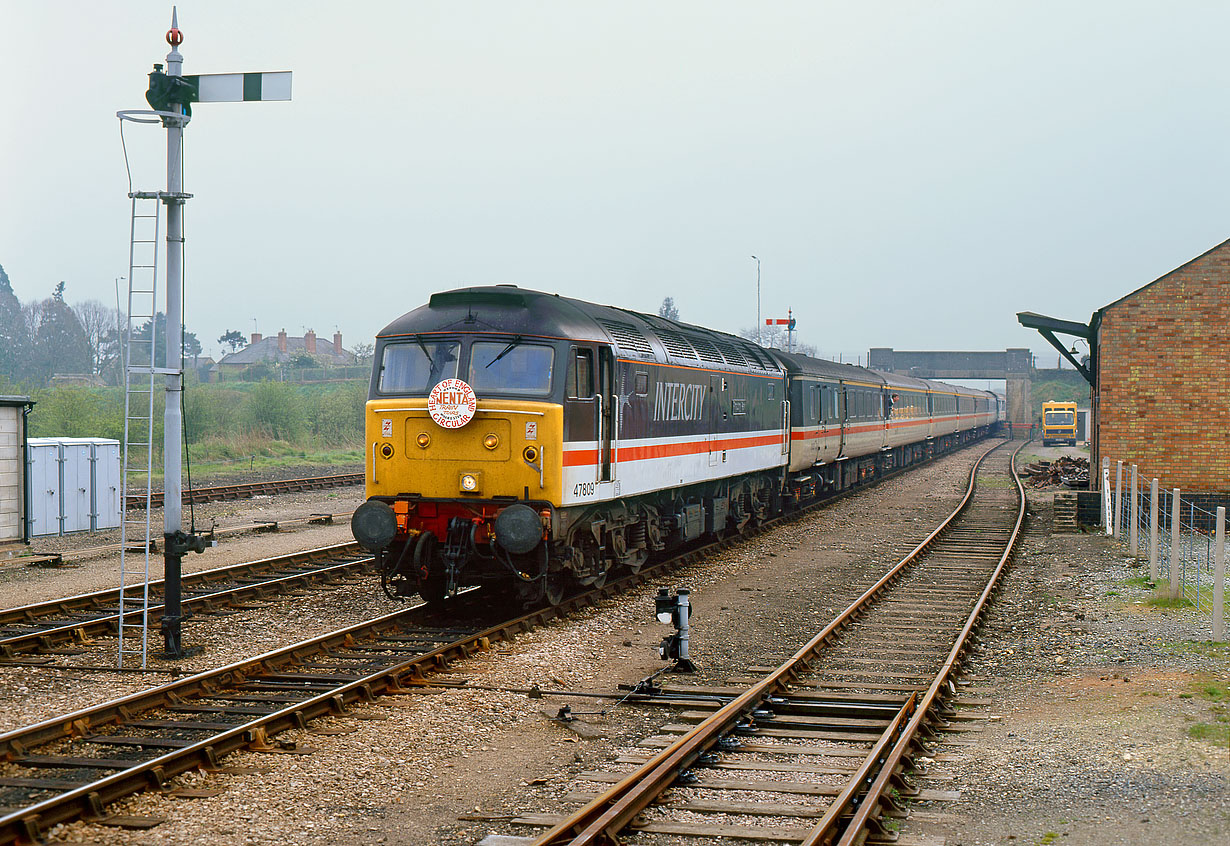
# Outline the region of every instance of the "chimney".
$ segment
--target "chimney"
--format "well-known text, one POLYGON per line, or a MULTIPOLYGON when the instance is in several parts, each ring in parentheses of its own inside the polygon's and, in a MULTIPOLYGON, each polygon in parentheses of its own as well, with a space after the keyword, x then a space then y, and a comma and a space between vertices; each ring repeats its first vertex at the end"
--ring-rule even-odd
POLYGON ((316 336, 313 330, 307 329, 304 338, 305 351, 309 354, 315 354, 317 350, 316 345, 316 336))
POLYGON ((342 338, 341 332, 335 332, 333 339, 334 352, 337 356, 341 356, 343 353, 342 338))
POLYGON ((285 353, 287 350, 287 335, 285 329, 282 329, 278 334, 278 347, 279 351, 285 353))
POLYGON ((252 332, 251 335, 251 344, 253 345, 257 343, 262 340, 262 335, 258 332, 252 332))

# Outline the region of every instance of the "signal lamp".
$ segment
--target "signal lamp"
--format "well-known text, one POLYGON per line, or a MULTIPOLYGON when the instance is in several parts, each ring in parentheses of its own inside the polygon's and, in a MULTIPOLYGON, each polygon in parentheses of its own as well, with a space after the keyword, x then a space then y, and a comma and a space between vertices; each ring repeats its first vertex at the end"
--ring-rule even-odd
POLYGON ((658 648, 660 659, 665 660, 675 660, 675 665, 671 668, 671 672, 682 673, 694 672, 696 668, 689 656, 690 626, 689 622, 690 614, 689 590, 681 588, 675 595, 671 595, 666 588, 660 588, 655 600, 655 615, 659 622, 672 625, 677 629, 675 633, 664 638, 658 648))
POLYGON ((483 446, 489 450, 493 450, 499 445, 499 438, 493 433, 488 433, 483 439, 483 446))
POLYGON ((430 435, 426 432, 422 432, 417 435, 416 442, 419 447, 424 449, 428 447, 431 440, 430 435))

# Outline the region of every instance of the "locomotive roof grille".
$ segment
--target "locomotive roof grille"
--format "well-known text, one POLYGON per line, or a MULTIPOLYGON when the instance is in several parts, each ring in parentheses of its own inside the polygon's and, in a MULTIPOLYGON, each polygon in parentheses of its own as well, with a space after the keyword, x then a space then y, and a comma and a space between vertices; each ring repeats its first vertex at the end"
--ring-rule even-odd
POLYGON ((750 344, 743 344, 742 349, 749 361, 749 366, 764 369, 777 369, 770 366, 766 355, 754 345, 750 344))
POLYGON ((722 354, 728 363, 745 367, 749 366, 745 358, 732 343, 717 339, 714 343, 716 347, 722 354))
POLYGON ((695 335, 690 335, 688 339, 702 360, 717 363, 723 363, 724 359, 719 351, 708 339, 695 335))
POLYGON ((656 333, 665 348, 670 355, 677 358, 698 359, 699 357, 687 338, 680 334, 666 329, 658 328, 656 333))
POLYGON ((609 333, 621 350, 636 352, 644 356, 653 356, 653 350, 647 339, 633 325, 611 321, 599 320, 599 324, 609 333))

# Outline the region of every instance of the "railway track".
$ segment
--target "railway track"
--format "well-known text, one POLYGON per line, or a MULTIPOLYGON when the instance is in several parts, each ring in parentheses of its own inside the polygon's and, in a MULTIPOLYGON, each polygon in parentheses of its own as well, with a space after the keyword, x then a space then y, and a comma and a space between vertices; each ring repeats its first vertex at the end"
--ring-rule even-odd
MULTIPOLYGON (((249 498, 256 496, 325 489, 364 484, 364 473, 353 473, 236 484, 183 490, 182 500, 184 504, 213 502, 249 498)), ((145 494, 127 495, 124 502, 128 509, 144 508, 146 500, 145 494)), ((161 507, 164 503, 164 492, 155 490, 150 496, 152 507, 161 507)))
MULTIPOLYGON (((182 579, 184 609, 199 614, 215 613, 252 600, 313 587, 324 587, 367 575, 373 559, 352 542, 340 544, 184 575, 182 579)), ((109 589, 0 611, 0 663, 25 656, 81 653, 80 645, 95 637, 116 635, 119 622, 119 589, 109 589)), ((150 626, 155 629, 162 610, 162 580, 150 581, 150 626)), ((127 619, 138 619, 138 611, 126 611, 127 619)), ((126 602, 133 603, 131 591, 126 602)))
POLYGON ((107 804, 146 789, 161 789, 170 778, 196 768, 219 769, 224 755, 240 749, 269 750, 278 732, 304 727, 316 717, 344 713, 351 704, 407 692, 410 687, 425 684, 427 675, 500 640, 615 595, 675 567, 744 539, 747 535, 715 541, 549 607, 509 620, 492 623, 482 591, 473 590, 452 599, 443 610, 421 604, 258 656, 0 735, 0 845, 36 841, 53 826, 79 819, 105 820, 107 804))
POLYGON ((690 698, 693 707, 646 745, 659 751, 620 759, 632 771, 589 772, 584 806, 564 816, 526 815, 513 822, 548 828, 532 841, 537 846, 619 843, 642 832, 707 843, 755 840, 807 844, 850 844, 892 840, 904 814, 899 800, 919 792, 909 777, 913 757, 925 748, 925 736, 951 728, 953 684, 976 627, 1020 535, 1024 514, 1024 493, 1012 470, 1014 457, 1000 445, 984 455, 971 474, 969 490, 958 509, 920 545, 785 663, 741 691, 724 688, 675 688, 673 697, 658 691, 640 700, 676 706, 690 698))

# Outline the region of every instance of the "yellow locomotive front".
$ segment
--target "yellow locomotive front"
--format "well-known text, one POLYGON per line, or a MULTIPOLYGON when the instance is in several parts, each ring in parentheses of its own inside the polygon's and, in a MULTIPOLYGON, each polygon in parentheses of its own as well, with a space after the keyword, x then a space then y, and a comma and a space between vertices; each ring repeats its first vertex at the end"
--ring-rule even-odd
POLYGON ((420 595, 437 600, 464 586, 491 581, 522 583, 528 598, 540 591, 537 583, 545 578, 554 513, 560 502, 562 445, 562 406, 555 396, 557 345, 550 339, 504 334, 487 327, 465 327, 471 331, 419 332, 378 338, 375 369, 366 410, 366 500, 351 520, 356 539, 379 557, 385 590, 392 596, 420 595))

